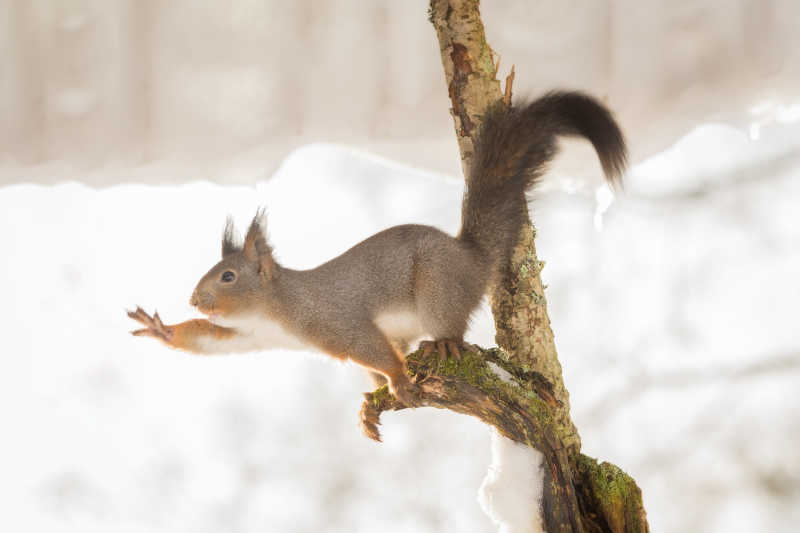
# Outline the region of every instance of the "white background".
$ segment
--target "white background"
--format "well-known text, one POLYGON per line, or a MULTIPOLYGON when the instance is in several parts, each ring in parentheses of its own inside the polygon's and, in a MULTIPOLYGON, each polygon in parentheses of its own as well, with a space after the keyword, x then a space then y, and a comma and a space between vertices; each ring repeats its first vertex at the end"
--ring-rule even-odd
MULTIPOLYGON (((124 308, 140 304, 174 322, 190 317, 188 297, 197 279, 217 260, 223 218, 230 213, 244 226, 260 204, 268 207, 272 240, 282 263, 299 269, 314 266, 380 229, 399 223, 422 222, 457 231, 461 178, 436 43, 421 3, 378 2, 361 10, 353 3, 246 4, 191 9, 179 2, 6 2, 0 3, 11 31, 2 31, 2 136, 0 168, 0 267, 5 305, 0 306, 0 388, 4 434, 0 447, 0 521, 6 529, 33 531, 492 531, 475 499, 490 460, 489 431, 471 418, 427 409, 384 415, 384 444, 376 445, 359 435, 356 416, 367 381, 358 369, 316 356, 272 353, 197 359, 130 336, 124 308), (396 164, 336 144, 307 144, 314 139, 347 143, 395 158, 396 164), (142 20, 128 15, 138 5, 153 10, 142 20), (288 42, 294 47, 280 52, 271 44, 288 42), (267 32, 266 19, 285 30, 267 32)), ((518 93, 565 85, 608 96, 634 148, 625 192, 613 198, 600 186, 599 169, 586 146, 571 142, 534 198, 533 211, 553 327, 585 453, 619 464, 640 482, 653 531, 794 531, 800 507, 800 347, 797 305, 800 294, 800 165, 796 60, 795 3, 698 2, 688 7, 582 2, 522 8, 508 1, 485 6, 486 32, 506 67, 516 62, 518 93)), ((490 315, 479 311, 471 340, 492 345, 490 315)))

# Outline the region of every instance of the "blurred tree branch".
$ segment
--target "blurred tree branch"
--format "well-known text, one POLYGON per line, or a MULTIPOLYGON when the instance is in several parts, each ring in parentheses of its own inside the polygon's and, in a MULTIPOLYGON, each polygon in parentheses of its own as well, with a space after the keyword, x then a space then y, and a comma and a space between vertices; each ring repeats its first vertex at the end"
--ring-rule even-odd
POLYGON ((605 413, 613 412, 636 397, 658 388, 675 388, 682 389, 693 386, 704 386, 718 381, 736 382, 759 378, 765 375, 800 371, 800 354, 787 353, 761 357, 756 361, 742 365, 723 368, 716 367, 703 369, 686 369, 669 372, 661 372, 654 374, 643 371, 630 375, 627 380, 627 385, 611 393, 594 405, 586 417, 591 419, 605 413))
MULTIPOLYGON (((419 351, 407 357, 408 370, 423 391, 419 404, 452 410, 474 416, 495 427, 503 436, 536 449, 545 456, 542 520, 549 532, 635 532, 649 531, 639 489, 633 479, 613 465, 602 463, 580 454, 580 438, 569 414, 569 395, 564 385, 548 315, 540 272, 544 264, 537 259, 534 243, 535 229, 529 224, 522 230, 509 267, 490 295, 500 349, 471 351, 459 359, 440 360, 434 355, 426 357, 419 351)), ((429 19, 437 33, 463 169, 467 172, 484 111, 499 101, 510 105, 513 71, 507 78, 504 93, 497 78, 498 63, 486 40, 477 0, 430 0, 429 19)), ((379 440, 377 427, 382 411, 404 409, 383 387, 367 395, 361 413, 362 428, 369 437, 379 440)), ((539 518, 531 517, 532 525, 539 518)))

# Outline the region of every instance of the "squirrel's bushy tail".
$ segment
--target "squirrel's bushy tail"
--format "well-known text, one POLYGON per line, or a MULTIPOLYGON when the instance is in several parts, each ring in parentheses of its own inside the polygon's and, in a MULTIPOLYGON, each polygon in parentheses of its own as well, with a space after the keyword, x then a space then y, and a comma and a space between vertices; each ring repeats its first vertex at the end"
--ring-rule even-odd
POLYGON ((613 184, 619 180, 626 163, 626 149, 623 135, 608 109, 592 97, 578 92, 550 92, 535 101, 507 108, 500 103, 485 116, 476 142, 462 207, 462 224, 459 239, 474 245, 490 257, 493 264, 506 264, 527 216, 525 192, 537 182, 547 164, 557 153, 556 136, 561 135, 579 135, 589 140, 595 148, 608 181, 613 184))

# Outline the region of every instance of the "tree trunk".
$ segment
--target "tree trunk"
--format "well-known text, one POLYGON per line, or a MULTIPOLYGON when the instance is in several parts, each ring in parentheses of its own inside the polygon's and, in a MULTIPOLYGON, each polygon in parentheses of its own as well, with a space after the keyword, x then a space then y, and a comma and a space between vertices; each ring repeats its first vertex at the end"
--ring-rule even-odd
MULTIPOLYGON (((486 350, 477 349, 456 360, 439 361, 435 354, 426 358, 418 351, 407 358, 409 371, 423 391, 421 404, 473 415, 496 428, 500 435, 537 450, 545 457, 540 516, 531 516, 529 524, 542 524, 547 532, 647 532, 648 527, 639 489, 634 480, 614 465, 598 462, 580 453, 581 440, 569 414, 569 394, 564 385, 548 315, 540 273, 544 263, 537 259, 534 243, 535 229, 529 224, 522 230, 510 264, 501 281, 489 291, 497 332, 496 339, 500 349, 486 350)), ((502 93, 493 52, 486 41, 477 0, 431 0, 429 18, 437 33, 463 166, 466 175, 483 112, 500 99, 510 106, 513 67, 502 93)), ((379 440, 377 426, 381 411, 405 408, 382 388, 368 395, 361 412, 362 427, 367 435, 379 440)))

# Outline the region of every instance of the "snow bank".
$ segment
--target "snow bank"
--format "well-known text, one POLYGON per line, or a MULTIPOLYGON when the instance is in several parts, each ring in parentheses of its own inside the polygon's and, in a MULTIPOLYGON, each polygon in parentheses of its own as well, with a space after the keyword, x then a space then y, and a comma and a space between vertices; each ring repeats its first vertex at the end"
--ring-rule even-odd
POLYGON ((481 506, 497 526, 499 533, 539 533, 545 531, 542 513, 542 501, 544 477, 543 463, 544 457, 542 453, 525 445, 515 442, 501 435, 493 428, 491 433, 492 443, 492 460, 487 474, 479 490, 478 500, 481 506))
MULTIPOLYGON (((290 267, 305 268, 329 259, 379 229, 403 222, 433 223, 451 230, 457 226, 461 184, 322 144, 292 153, 272 181, 249 187, 225 187, 206 182, 170 187, 123 185, 97 190, 74 182, 47 188, 24 184, 0 188, 0 277, 6 281, 0 315, 0 388, 4 434, 0 464, 4 525, 32 531, 217 531, 221 529, 301 531, 373 529, 377 501, 383 531, 425 531, 427 520, 445 520, 464 532, 473 524, 490 524, 473 501, 484 470, 483 460, 467 466, 440 460, 459 448, 489 446, 479 422, 434 411, 388 417, 384 434, 390 445, 376 447, 358 433, 356 417, 368 381, 359 369, 324 358, 277 351, 239 356, 197 357, 170 350, 149 339, 134 338, 127 333, 136 326, 123 312, 137 303, 173 322, 194 316, 188 302, 193 285, 219 257, 220 238, 226 215, 233 214, 240 226, 247 224, 259 206, 267 206, 271 236, 278 258, 290 267), (459 486, 444 489, 435 479, 449 480, 459 486), (421 516, 408 516, 411 506, 420 510, 421 516)), ((489 343, 489 334, 472 340, 489 343)))
MULTIPOLYGON (((378 447, 360 436, 354 422, 367 381, 358 369, 326 359, 274 352, 244 356, 197 358, 126 334, 134 326, 122 310, 138 303, 172 321, 191 316, 188 298, 197 279, 216 261, 226 214, 246 225, 259 206, 267 206, 270 232, 278 259, 295 269, 315 266, 378 230, 403 222, 430 223, 452 232, 458 227, 461 183, 332 146, 316 145, 293 152, 272 180, 252 186, 225 187, 203 182, 180 186, 121 185, 97 191, 74 182, 54 187, 19 185, 0 188, 0 278, 4 283, 0 314, 0 417, 5 425, 0 464, 4 523, 41 531, 277 531, 374 530, 377 522, 383 531, 489 531, 494 526, 474 503, 474 493, 486 472, 478 451, 487 447, 485 427, 471 419, 432 409, 384 415, 384 444, 378 447)), ((704 128, 650 165, 633 169, 629 189, 609 202, 607 195, 550 193, 537 195, 533 207, 551 317, 573 410, 586 453, 619 464, 640 482, 653 531, 727 531, 758 522, 765 531, 789 532, 800 519, 796 498, 800 453, 797 303, 800 299, 800 224, 796 224, 800 182, 791 153, 757 148, 777 132, 763 127, 757 142, 714 128, 704 128), (667 178, 695 158, 711 157, 721 164, 733 153, 754 151, 730 173, 716 163, 701 167, 715 176, 694 182, 689 169, 673 182, 667 178), (685 486, 698 470, 705 472, 703 484, 685 486), (750 501, 746 510, 729 502, 750 501)), ((515 516, 504 512, 510 473, 534 481, 536 458, 495 436, 493 465, 483 497, 507 528, 518 527, 515 516)), ((473 343, 493 345, 492 321, 484 305, 468 337, 473 343)), ((513 497, 533 506, 537 484, 525 482, 513 497)), ((800 140, 797 124, 780 124, 781 133, 800 140)), ((258 177, 258 167, 239 171, 258 177)))

